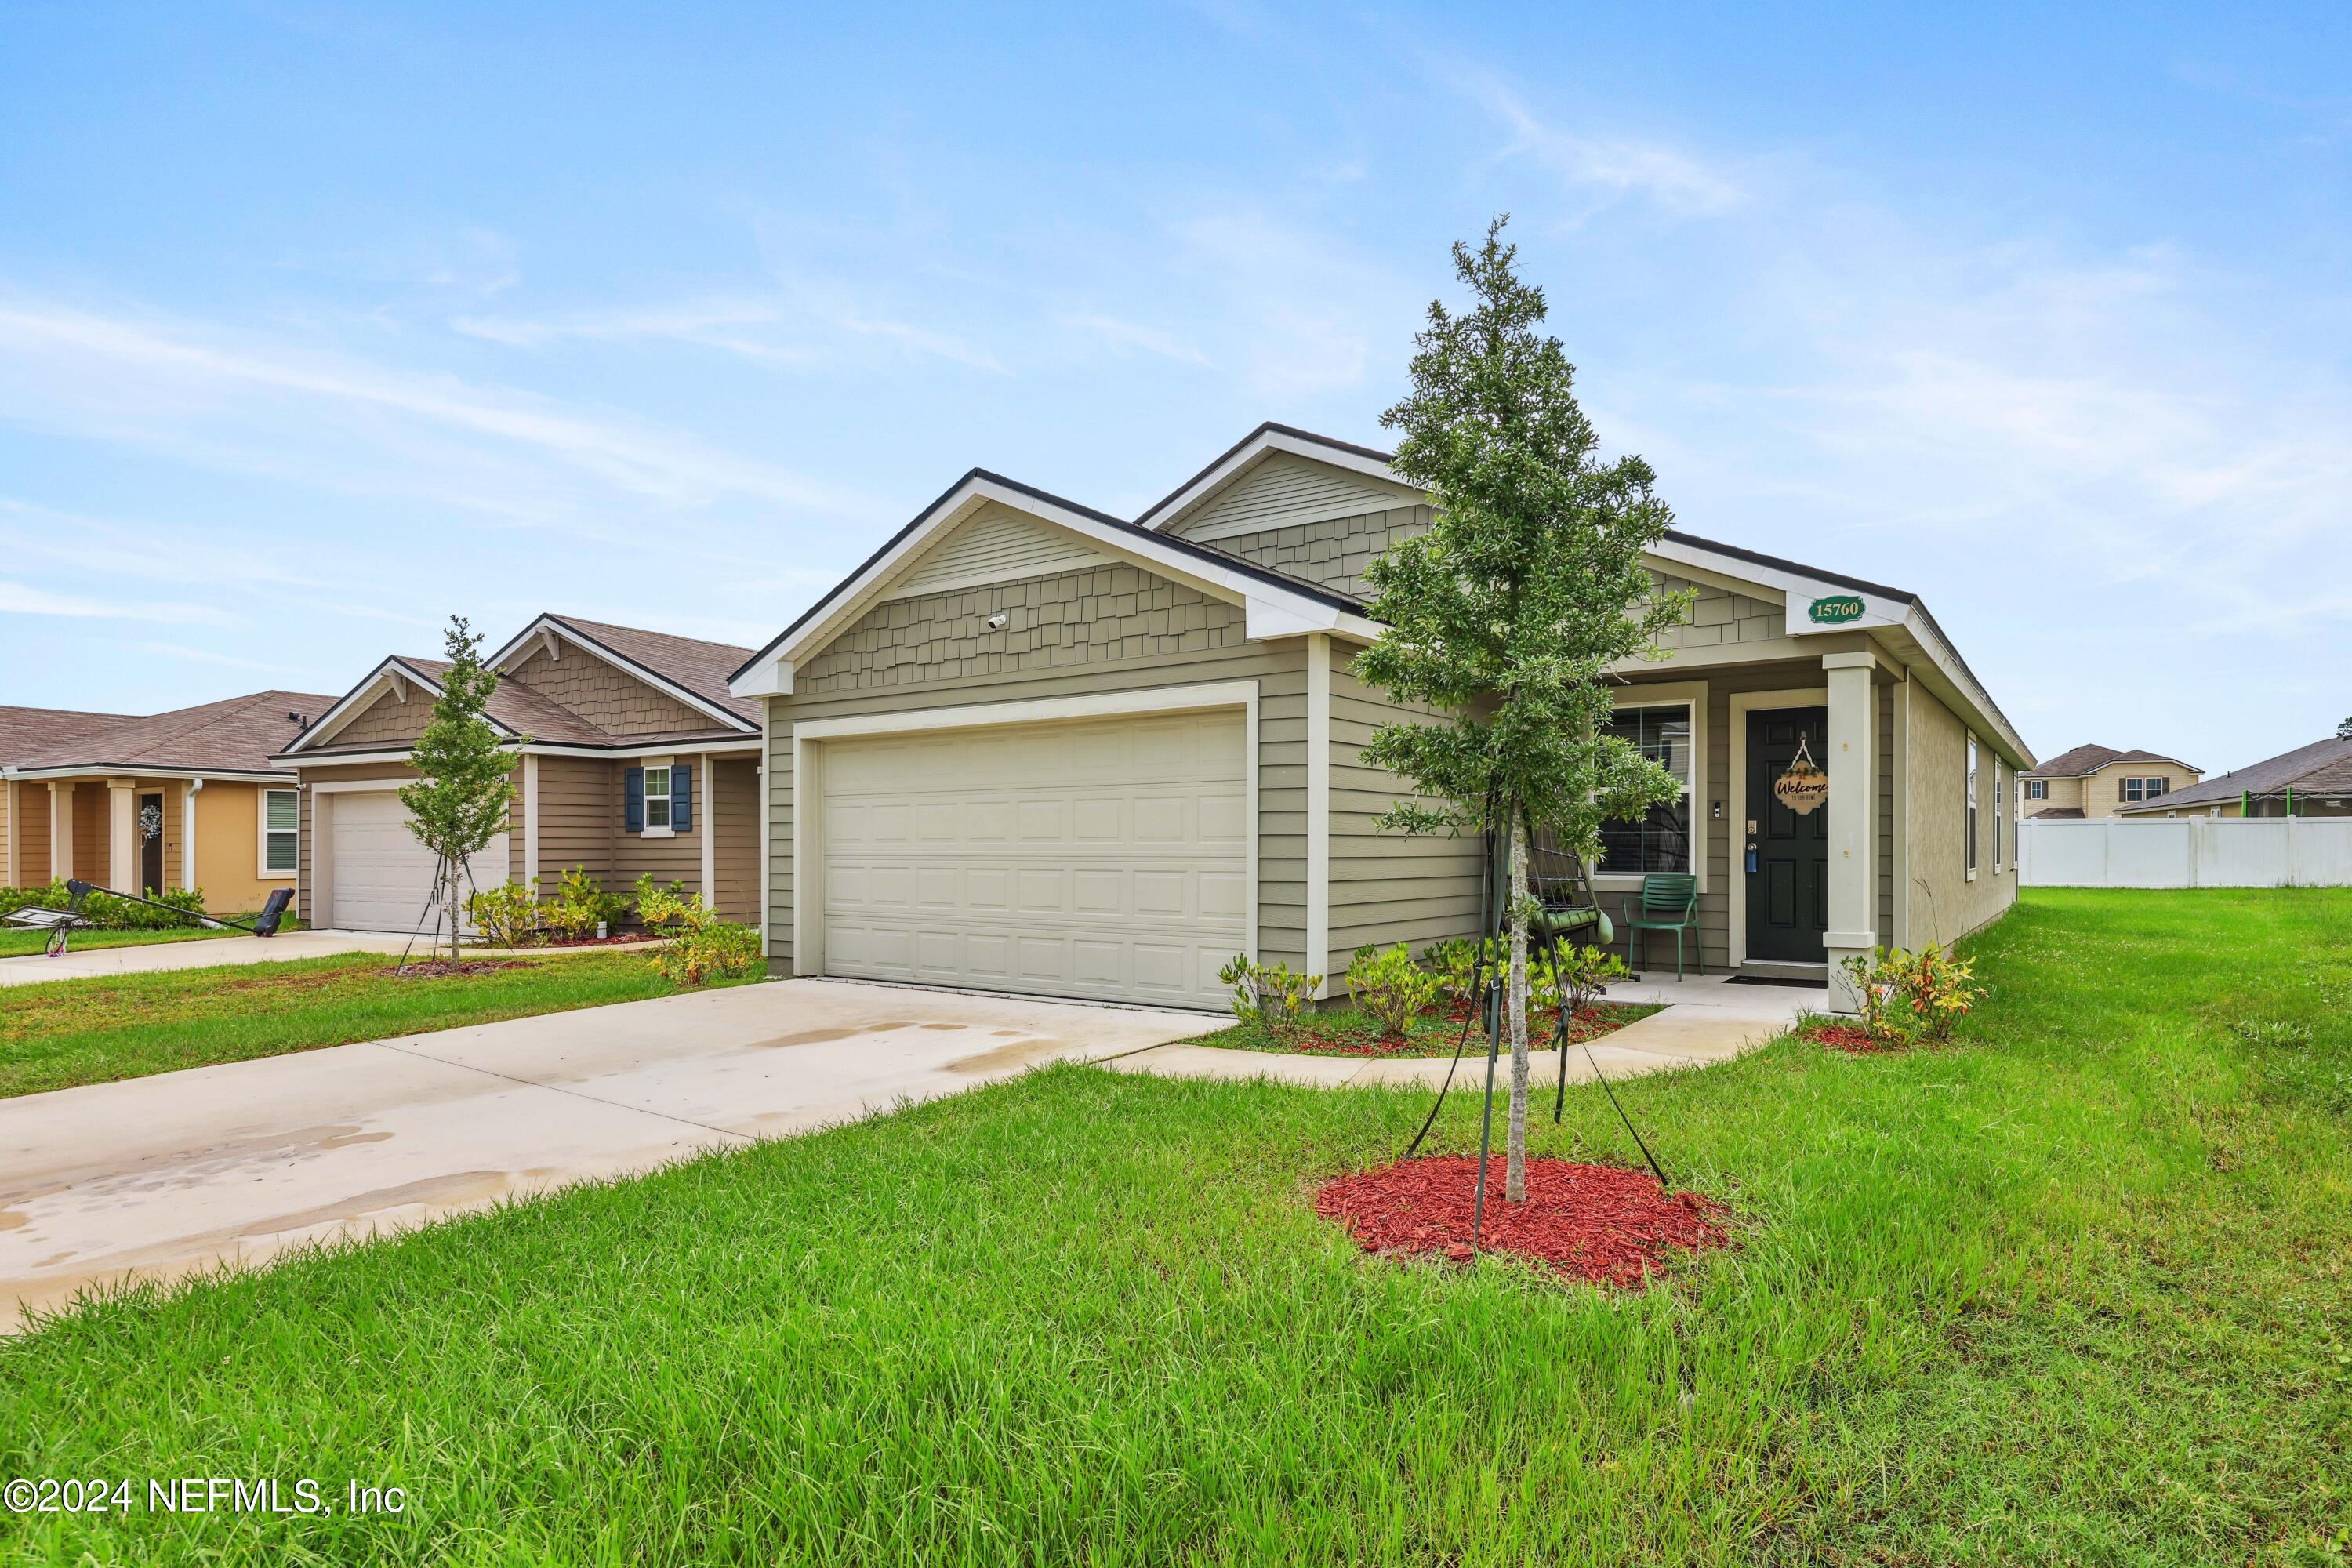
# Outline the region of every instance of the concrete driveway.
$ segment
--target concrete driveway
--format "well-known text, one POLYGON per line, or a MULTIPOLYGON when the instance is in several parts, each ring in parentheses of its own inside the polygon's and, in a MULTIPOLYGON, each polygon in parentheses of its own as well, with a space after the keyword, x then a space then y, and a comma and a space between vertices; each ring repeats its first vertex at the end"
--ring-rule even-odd
POLYGON ((0 959, 0 986, 81 978, 304 959, 362 952, 397 953, 408 940, 403 936, 303 930, 265 939, 236 935, 219 938, 101 948, 76 948, 69 940, 68 952, 55 958, 35 955, 0 959))
POLYGON ((169 1279, 219 1263, 257 1264, 298 1243, 424 1221, 583 1180, 634 1173, 709 1147, 747 1143, 961 1090, 1045 1061, 1103 1059, 1202 1032, 1216 1021, 1201 1014, 1122 1009, 803 979, 485 1025, 0 1100, 0 1332, 16 1327, 22 1306, 58 1307, 84 1286, 135 1276, 169 1279))

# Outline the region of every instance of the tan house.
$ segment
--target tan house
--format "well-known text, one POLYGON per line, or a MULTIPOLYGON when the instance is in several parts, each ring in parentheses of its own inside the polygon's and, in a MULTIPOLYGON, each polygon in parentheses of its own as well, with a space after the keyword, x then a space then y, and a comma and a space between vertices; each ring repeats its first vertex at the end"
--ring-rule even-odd
MULTIPOLYGON (((518 793, 509 828, 468 867, 478 888, 512 880, 551 890, 567 868, 581 865, 608 890, 625 891, 642 874, 702 892, 725 917, 749 921, 758 914, 759 704, 729 694, 726 676, 747 654, 741 647, 546 614, 486 659, 500 677, 488 713, 518 753, 518 793)), ((312 924, 341 930, 405 931, 429 926, 434 859, 409 830, 396 788, 417 774, 408 761, 449 666, 440 659, 388 658, 273 758, 283 777, 299 783, 299 913, 312 924)))
POLYGON ((76 879, 131 894, 201 888, 208 910, 222 914, 256 911, 273 890, 297 881, 296 792, 269 759, 333 700, 324 695, 272 690, 154 715, 134 716, 13 707, 0 708, 0 886, 76 879))
POLYGON ((2352 816, 2352 735, 2338 735, 2231 772, 2144 804, 2126 806, 2121 814, 2136 817, 2196 816, 2232 817, 2352 816))
MULTIPOLYGON (((1366 564, 1392 541, 1430 526, 1429 499, 1373 450, 1267 424, 1130 521, 975 468, 735 673, 730 689, 765 710, 766 949, 773 970, 1128 1002, 1222 1007, 1218 967, 1238 952, 1323 974, 1330 995, 1359 943, 1424 942, 1473 931, 1478 917, 1480 849, 1469 841, 1402 838, 1373 825, 1401 786, 1360 756, 1374 726, 1404 711, 1350 673, 1351 658, 1380 632, 1363 600, 1366 564)), ((2008 910, 2016 891, 2010 782, 2033 758, 1916 595, 1853 577, 1675 532, 1654 552, 1656 580, 1698 592, 1670 659, 1622 668, 1618 725, 1687 783, 1682 802, 1612 830, 1599 879, 1607 909, 1653 870, 1696 875, 1706 966, 1762 977, 1827 978, 1833 961, 1879 943, 1956 939, 2008 910), (1828 771, 1827 805, 1799 816, 1772 789, 1801 752, 1828 771)))
POLYGON ((2018 811, 2021 820, 2083 820, 2109 816, 2194 786, 2201 776, 2200 770, 2179 760, 2143 750, 2119 751, 2092 743, 2074 748, 2018 776, 2018 811))

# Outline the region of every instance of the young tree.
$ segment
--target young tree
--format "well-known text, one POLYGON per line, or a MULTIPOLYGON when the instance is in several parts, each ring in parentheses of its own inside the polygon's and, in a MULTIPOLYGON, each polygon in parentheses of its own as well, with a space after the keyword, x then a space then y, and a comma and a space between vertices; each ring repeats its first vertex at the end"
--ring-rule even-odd
POLYGON ((446 913, 452 962, 458 958, 458 929, 467 862, 507 826, 515 791, 511 776, 516 761, 485 715, 499 678, 479 661, 479 640, 464 618, 453 616, 444 639, 451 668, 442 679, 443 691, 410 754, 420 777, 397 792, 409 815, 409 828, 438 858, 444 875, 439 891, 446 913))
POLYGON ((1379 728, 1365 755, 1411 782, 1418 799, 1392 806, 1382 825, 1409 833, 1498 834, 1508 844, 1508 1026, 1512 1051, 1506 1199, 1524 1201, 1528 1031, 1528 931, 1538 908, 1528 890, 1527 824, 1549 829, 1563 850, 1596 860, 1601 821, 1630 818, 1680 795, 1679 781, 1625 741, 1603 732, 1612 710, 1609 668, 1624 658, 1664 657, 1657 636, 1688 615, 1688 595, 1659 591, 1642 557, 1670 526, 1672 511, 1652 493, 1654 470, 1637 456, 1601 462, 1596 437, 1571 392, 1574 371, 1557 339, 1537 333, 1547 314, 1543 293, 1517 276, 1515 248, 1501 240, 1507 216, 1494 220, 1480 248, 1454 245, 1454 268, 1475 299, 1459 315, 1433 301, 1412 364, 1412 392, 1381 416, 1401 434, 1391 466, 1432 491, 1433 527, 1394 546, 1367 570, 1382 635, 1355 660, 1356 673, 1399 701, 1422 704, 1450 716, 1446 724, 1396 722, 1379 728))

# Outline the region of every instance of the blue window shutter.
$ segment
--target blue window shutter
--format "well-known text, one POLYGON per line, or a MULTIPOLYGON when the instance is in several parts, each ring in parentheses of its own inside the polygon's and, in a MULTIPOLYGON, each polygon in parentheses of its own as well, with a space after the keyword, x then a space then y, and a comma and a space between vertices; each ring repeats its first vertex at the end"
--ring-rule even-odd
POLYGON ((645 780, 643 767, 630 767, 624 771, 624 831, 629 833, 643 833, 645 826, 645 780))
POLYGON ((671 772, 672 786, 672 827, 680 834, 692 829, 693 769, 687 765, 674 765, 671 772))

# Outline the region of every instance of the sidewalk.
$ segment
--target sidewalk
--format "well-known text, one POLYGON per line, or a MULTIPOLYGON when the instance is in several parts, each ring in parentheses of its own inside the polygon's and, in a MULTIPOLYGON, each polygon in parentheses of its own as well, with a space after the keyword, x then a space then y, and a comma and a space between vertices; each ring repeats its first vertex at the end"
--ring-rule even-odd
MULTIPOLYGON (((1573 1047, 1567 1052, 1570 1082, 1593 1082, 1595 1068, 1612 1081, 1678 1068, 1702 1067, 1732 1058, 1780 1035, 1805 1013, 1829 1010, 1827 989, 1730 984, 1727 978, 1622 983, 1608 989, 1607 1001, 1659 1004, 1662 1010, 1594 1041, 1589 1048, 1573 1047)), ((1227 1079, 1263 1079, 1328 1088, 1381 1085, 1417 1085, 1433 1089, 1445 1080, 1450 1058, 1369 1058, 1255 1051, 1171 1043, 1097 1063, 1122 1072, 1227 1079)), ((1484 1089, 1484 1039, 1475 1033, 1452 1081, 1454 1090, 1484 1089)), ((1559 1052, 1531 1051, 1531 1076, 1539 1082, 1556 1082, 1559 1073, 1559 1052)))

